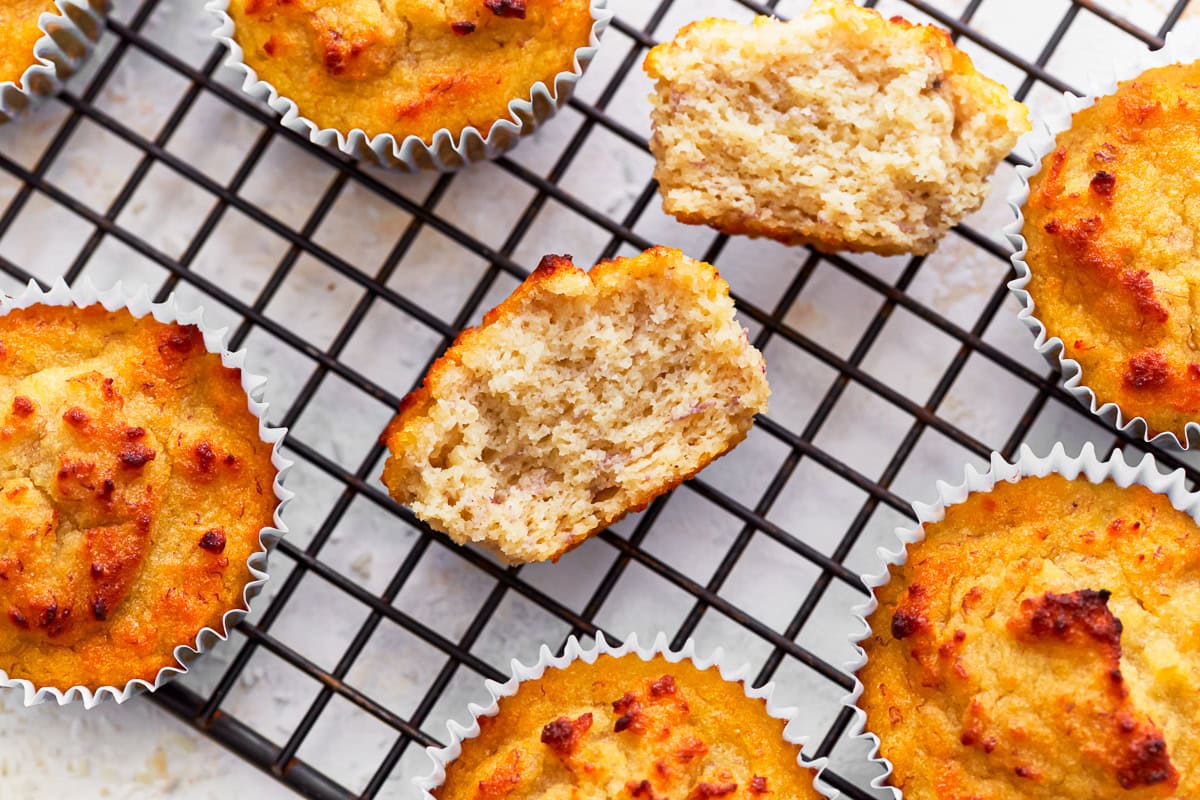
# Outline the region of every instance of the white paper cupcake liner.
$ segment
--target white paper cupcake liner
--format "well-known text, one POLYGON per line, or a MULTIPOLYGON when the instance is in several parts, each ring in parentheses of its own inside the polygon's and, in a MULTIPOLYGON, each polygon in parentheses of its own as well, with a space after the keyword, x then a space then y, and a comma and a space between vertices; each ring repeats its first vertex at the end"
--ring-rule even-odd
MULTIPOLYGON (((953 486, 941 481, 937 482, 937 499, 932 503, 914 502, 913 507, 918 521, 916 527, 898 528, 895 533, 898 541, 896 549, 879 548, 876 552, 882 563, 880 571, 863 577, 864 583, 872 593, 869 600, 852 610, 861 631, 850 636, 858 657, 844 668, 853 676, 868 662, 861 643, 872 635, 867 619, 878 607, 875 590, 891 581, 891 568, 906 565, 909 546, 925 539, 924 526, 944 519, 947 508, 963 502, 973 493, 988 493, 1000 482, 1014 483, 1026 477, 1044 477, 1055 473, 1069 480, 1083 478, 1094 484, 1110 481, 1123 488, 1133 485, 1143 486, 1158 494, 1166 495, 1173 507, 1189 515, 1200 524, 1200 493, 1190 491, 1182 468, 1166 475, 1160 472, 1152 455, 1147 454, 1137 463, 1126 463, 1122 451, 1116 451, 1108 460, 1100 461, 1092 443, 1085 444, 1077 457, 1068 456, 1061 441, 1044 457, 1036 455, 1032 449, 1023 445, 1015 462, 1010 463, 998 453, 993 453, 988 471, 980 472, 972 466, 966 466, 963 482, 953 486)), ((856 676, 854 688, 843 703, 855 711, 850 733, 853 737, 869 743, 871 760, 883 767, 884 773, 872 781, 873 788, 888 790, 899 800, 904 794, 888 782, 894 766, 879 754, 880 739, 866 728, 866 712, 857 706, 864 687, 856 676)))
POLYGON ((283 486, 284 476, 293 464, 279 452, 286 430, 270 426, 266 421, 268 405, 261 400, 265 378, 244 370, 246 351, 230 352, 224 349, 226 328, 214 329, 204 323, 202 309, 182 310, 171 295, 164 303, 154 303, 145 286, 127 289, 119 283, 101 292, 86 278, 71 289, 60 279, 44 292, 33 281, 18 297, 0 296, 0 315, 39 304, 82 307, 99 303, 110 311, 125 308, 138 318, 151 314, 158 322, 197 326, 202 331, 206 350, 220 355, 224 367, 241 370, 241 384, 247 396, 249 410, 259 421, 259 437, 272 446, 271 460, 277 471, 273 489, 278 501, 273 518, 273 527, 265 528, 259 534, 260 547, 246 562, 252 577, 243 590, 241 606, 225 612, 218 630, 207 626, 199 631, 193 644, 178 645, 173 654, 177 664, 161 669, 153 682, 135 678, 123 686, 102 686, 95 690, 80 686, 61 688, 35 686, 30 680, 11 678, 0 668, 0 689, 11 688, 21 690, 26 708, 52 699, 60 705, 77 702, 90 709, 107 699, 121 703, 144 691, 154 691, 168 681, 187 672, 190 664, 216 643, 225 641, 233 627, 248 614, 251 600, 260 593, 268 578, 266 570, 268 549, 288 531, 281 515, 284 507, 294 495, 283 486))
POLYGON ((1114 93, 1119 82, 1134 78, 1149 69, 1175 63, 1186 63, 1200 59, 1200 36, 1176 31, 1168 34, 1164 47, 1155 51, 1146 51, 1133 60, 1117 61, 1108 74, 1091 76, 1087 86, 1088 97, 1080 97, 1069 92, 1062 95, 1052 107, 1035 121, 1033 131, 1022 140, 1017 153, 1031 162, 1031 167, 1017 167, 1018 182, 1007 200, 1017 219, 1004 228, 1005 236, 1015 250, 1011 258, 1017 276, 1007 286, 1021 305, 1019 319, 1035 335, 1035 348, 1050 364, 1061 368, 1064 379, 1064 389, 1108 425, 1157 445, 1187 449, 1192 442, 1200 442, 1200 423, 1188 422, 1182 443, 1175 431, 1162 432, 1150 438, 1147 421, 1139 416, 1128 417, 1115 402, 1100 404, 1094 392, 1085 383, 1080 362, 1064 356, 1064 344, 1061 338, 1049 335, 1045 326, 1035 315, 1034 301, 1026 289, 1032 273, 1026 259, 1027 243, 1023 235, 1024 219, 1022 209, 1029 197, 1031 178, 1040 172, 1042 159, 1055 150, 1057 134, 1070 128, 1073 114, 1093 105, 1098 97, 1114 93))
POLYGON ((533 85, 527 98, 515 98, 508 104, 509 118, 497 120, 486 133, 470 126, 457 133, 444 128, 434 133, 428 143, 415 135, 399 140, 391 134, 369 135, 359 127, 348 132, 322 127, 302 115, 296 103, 280 94, 274 86, 258 77, 257 72, 245 62, 243 50, 234 38, 235 24, 227 12, 229 0, 210 0, 205 7, 220 21, 214 35, 230 52, 224 64, 243 75, 242 88, 245 93, 266 103, 282 117, 281 124, 288 129, 305 136, 315 144, 333 149, 364 162, 415 172, 425 169, 450 172, 472 163, 493 159, 514 148, 520 140, 556 114, 566 102, 598 50, 601 36, 614 15, 607 8, 608 0, 591 0, 591 15, 594 21, 588 46, 576 49, 572 71, 557 73, 550 88, 542 80, 533 85))
POLYGON ((74 75, 91 54, 103 31, 108 0, 55 0, 59 14, 43 12, 39 19, 39 26, 44 35, 35 43, 33 54, 35 61, 23 74, 19 83, 8 81, 0 82, 0 125, 14 119, 35 106, 41 100, 58 92, 67 78, 74 75))
MULTIPOLYGON (((689 639, 679 651, 671 651, 667 634, 661 631, 650 645, 642 647, 634 633, 620 647, 609 644, 601 632, 591 646, 584 646, 574 635, 568 639, 563 655, 556 657, 547 645, 541 646, 537 662, 528 666, 515 659, 511 661, 512 678, 503 683, 489 680, 484 683, 492 699, 487 705, 469 704, 468 709, 473 721, 467 728, 452 720, 448 723, 447 744, 443 747, 425 748, 434 765, 433 773, 413 781, 424 799, 433 800, 432 792, 444 783, 448 766, 461 754, 463 742, 478 736, 481 730, 478 719, 498 715, 500 698, 514 696, 523 682, 541 678, 548 668, 562 669, 578 659, 591 664, 602 655, 638 657, 646 662, 659 655, 672 664, 686 660, 702 671, 716 667, 724 680, 735 683, 740 682, 747 698, 764 700, 768 716, 787 722, 783 735, 784 740, 802 749, 808 740, 787 731, 800 712, 798 708, 780 706, 773 700, 774 682, 758 688, 751 688, 753 677, 749 664, 731 668, 722 649, 718 648, 706 657, 697 656, 694 640, 689 639)), ((823 782, 820 777, 829 760, 823 758, 810 761, 800 761, 801 765, 814 771, 814 789, 828 797, 837 797, 837 792, 823 782)))

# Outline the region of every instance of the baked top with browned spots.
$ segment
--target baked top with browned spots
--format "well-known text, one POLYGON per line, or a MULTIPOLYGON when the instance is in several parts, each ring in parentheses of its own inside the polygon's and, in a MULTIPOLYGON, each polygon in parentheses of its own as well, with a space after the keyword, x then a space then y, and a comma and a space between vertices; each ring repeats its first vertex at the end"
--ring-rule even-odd
POLYGON ((1050 334, 1064 340, 1064 355, 1081 363, 1083 381, 1102 403, 1114 402, 1129 416, 1145 417, 1152 434, 1174 432, 1181 437, 1188 421, 1200 421, 1200 283, 1200 150, 1195 144, 1200 115, 1200 62, 1154 69, 1120 85, 1118 91, 1075 115, 1070 129, 1058 135, 1056 149, 1045 157, 1024 211, 1034 313, 1050 334))
POLYGON ((347 132, 358 127, 372 136, 389 132, 399 138, 414 135, 428 141, 436 131, 446 127, 455 135, 472 125, 486 135, 494 122, 509 117, 508 103, 520 99, 528 100, 533 85, 540 81, 552 88, 556 74, 573 70, 575 50, 588 45, 593 24, 588 0, 230 0, 229 13, 235 22, 235 39, 243 49, 246 63, 319 126, 347 132))
POLYGON ((19 83, 24 72, 37 61, 34 54, 34 45, 44 34, 37 25, 41 13, 60 14, 53 0, 5 0, 0 6, 0 29, 4 34, 0 39, 0 82, 10 82, 19 83))
POLYGON ((137 320, 126 310, 110 312, 98 305, 85 308, 38 306, 0 316, 0 669, 42 687, 123 685, 136 678, 152 681, 161 668, 174 664, 173 648, 192 643, 201 627, 219 627, 224 612, 241 606, 243 588, 251 578, 246 561, 259 547, 260 530, 271 525, 276 503, 271 447, 259 438, 257 419, 250 413, 238 370, 224 368, 218 355, 207 352, 197 327, 158 323, 150 315, 137 320))
POLYGON ((655 83, 651 114, 654 132, 649 143, 665 212, 688 224, 707 224, 725 233, 769 237, 788 244, 808 244, 824 251, 868 251, 886 255, 931 253, 948 230, 984 203, 990 175, 1029 126, 1026 108, 1011 97, 1007 88, 981 74, 944 29, 885 16, 850 0, 816 0, 788 23, 761 15, 751 24, 717 18, 693 22, 648 53, 643 67, 655 83))
POLYGON ((726 682, 715 668, 700 670, 690 660, 672 664, 659 655, 647 662, 634 655, 619 658, 604 654, 592 664, 576 660, 563 669, 548 669, 540 679, 524 682, 515 695, 501 699, 497 716, 480 718, 481 735, 464 742, 461 755, 448 765, 446 781, 433 794, 442 800, 519 800, 524 797, 551 800, 607 800, 611 798, 706 800, 710 798, 820 798, 812 786, 813 772, 798 764, 799 748, 783 739, 784 722, 767 715, 764 701, 747 697, 740 683, 726 682))
POLYGON ((948 509, 944 521, 925 526, 926 539, 909 547, 907 565, 894 568, 890 582, 876 591, 879 607, 869 620, 872 634, 863 644, 869 660, 859 672, 869 730, 881 737, 881 754, 895 765, 893 781, 908 800, 987 798, 1130 798, 1200 798, 1200 705, 1194 700, 1200 667, 1200 529, 1188 515, 1173 508, 1166 497, 1139 486, 1123 489, 1110 482, 1096 484, 1054 476, 1001 484, 948 509))

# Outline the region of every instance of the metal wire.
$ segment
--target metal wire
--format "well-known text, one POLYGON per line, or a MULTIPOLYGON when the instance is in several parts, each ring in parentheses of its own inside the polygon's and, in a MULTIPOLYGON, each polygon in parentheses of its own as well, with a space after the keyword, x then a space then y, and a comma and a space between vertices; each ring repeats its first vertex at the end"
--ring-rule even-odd
MULTIPOLYGON (((665 497, 652 504, 627 538, 608 530, 599 536, 617 555, 578 613, 524 579, 521 569, 506 569, 428 529, 371 482, 383 451, 375 444, 352 472, 293 434, 289 451, 342 487, 338 497, 306 546, 283 540, 275 555, 294 565, 261 618, 238 625, 245 642, 206 697, 176 682, 153 694, 154 702, 304 796, 315 798, 375 797, 410 746, 437 743, 421 728, 461 667, 496 680, 504 673, 471 651, 510 591, 537 605, 580 636, 599 632, 595 619, 631 564, 650 571, 693 598, 691 608, 675 632, 674 645, 681 645, 714 609, 771 646, 755 684, 769 682, 789 657, 844 691, 852 678, 796 641, 835 582, 865 594, 860 580, 844 563, 880 506, 911 518, 910 505, 891 488, 925 432, 934 431, 976 456, 987 457, 993 448, 938 412, 970 359, 982 358, 1034 389, 1034 397, 999 449, 1011 457, 1051 399, 1082 417, 1088 413, 1060 388, 1057 376, 1035 371, 983 339, 1006 297, 1007 272, 968 330, 908 293, 925 261, 912 258, 892 284, 851 260, 797 249, 795 274, 772 309, 737 297, 739 312, 758 325, 757 348, 779 337, 837 373, 801 431, 764 417, 757 426, 786 449, 786 455, 751 507, 700 477, 678 491, 695 493, 737 519, 741 526, 707 581, 701 584, 643 546, 667 503, 665 497), (755 537, 765 536, 812 564, 820 572, 787 627, 778 632, 721 595, 726 582, 755 537), (447 657, 411 714, 402 716, 347 682, 347 675, 383 621, 398 626, 447 657), (395 742, 359 795, 296 756, 334 697, 347 701, 395 732, 395 742), (419 537, 383 591, 377 594, 323 560, 323 551, 354 501, 366 500, 419 531, 419 537), (496 583, 459 638, 450 639, 392 604, 431 548, 443 548, 496 583), (367 610, 366 618, 332 670, 325 670, 271 633, 306 575, 318 576, 367 610), (319 684, 319 692, 281 747, 224 709, 227 700, 251 659, 262 648, 319 684), (862 491, 865 500, 829 554, 766 518, 805 458, 862 491), (898 308, 952 339, 958 348, 925 403, 916 403, 862 366, 898 308), (911 417, 912 423, 878 477, 866 476, 818 444, 819 435, 850 387, 867 392, 911 417), (840 356, 785 320, 817 269, 834 269, 877 294, 882 303, 847 356, 840 356)), ((303 138, 277 126, 270 112, 214 78, 224 54, 217 48, 198 70, 143 33, 159 0, 143 0, 129 20, 109 25, 115 40, 83 94, 62 94, 69 113, 32 169, 0 152, 0 167, 21 183, 0 217, 0 239, 13 225, 36 191, 95 226, 64 276, 71 282, 80 275, 105 239, 112 238, 166 270, 160 300, 182 283, 199 290, 242 316, 230 345, 236 349, 258 328, 310 358, 316 366, 279 423, 293 427, 331 375, 393 407, 400 398, 343 360, 343 352, 373 307, 382 302, 402 311, 441 337, 440 352, 474 316, 503 274, 521 280, 528 272, 513 256, 550 200, 609 233, 605 258, 627 245, 640 250, 655 244, 634 231, 657 192, 650 180, 622 219, 616 219, 559 185, 595 130, 603 130, 635 149, 648 150, 644 138, 607 113, 610 105, 647 48, 654 45, 674 0, 658 1, 642 29, 616 18, 605 46, 625 52, 613 76, 592 103, 575 98, 569 104, 583 122, 544 176, 507 157, 497 161, 499 167, 534 193, 498 250, 439 215, 438 207, 456 178, 443 175, 418 203, 336 153, 311 147, 303 138), (451 323, 387 284, 424 229, 433 229, 488 264, 451 323), (320 348, 265 313, 302 255, 313 258, 366 291, 326 348, 320 348), (177 259, 117 222, 154 166, 162 166, 213 195, 215 203, 177 259), (287 242, 287 249, 253 300, 247 303, 191 267, 230 208, 287 242), (312 240, 343 192, 353 184, 412 216, 378 271, 368 273, 312 240), (295 229, 242 196, 242 188, 274 140, 298 143, 335 172, 304 224, 295 229), (86 119, 134 147, 140 158, 104 212, 97 212, 46 177, 79 126, 86 119), (220 184, 166 147, 197 100, 208 93, 264 127, 227 183, 220 184), (188 83, 152 141, 97 106, 98 96, 127 52, 140 52, 188 83)), ((1184 13, 1189 0, 1176 1, 1157 32, 1145 31, 1091 0, 1073 0, 1036 59, 1027 61, 971 24, 986 0, 970 0, 957 18, 922 0, 904 2, 1023 73, 1017 96, 1024 99, 1039 83, 1059 92, 1072 88, 1046 66, 1080 14, 1090 14, 1153 48, 1184 13)), ((846 732, 851 715, 840 713, 810 755, 826 757, 846 732)), ((953 233, 1006 264, 1004 248, 964 225, 953 233)), ((867 789, 831 771, 825 780, 851 798, 871 798, 867 789)), ((0 256, 0 270, 23 282, 33 277, 24 267, 0 256)), ((777 1, 731 0, 756 13, 774 13, 777 1)), ((1166 466, 1184 468, 1194 481, 1200 474, 1173 454, 1156 453, 1166 466)), ((716 263, 729 240, 720 235, 703 256, 716 263)), ((1141 441, 1114 434, 1115 446, 1145 450, 1141 441)))

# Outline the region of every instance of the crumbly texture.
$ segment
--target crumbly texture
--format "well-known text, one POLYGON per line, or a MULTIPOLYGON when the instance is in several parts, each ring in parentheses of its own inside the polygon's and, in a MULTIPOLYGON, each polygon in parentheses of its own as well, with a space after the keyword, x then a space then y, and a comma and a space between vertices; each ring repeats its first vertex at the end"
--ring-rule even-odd
POLYGON ((765 412, 769 393, 763 360, 735 319, 728 287, 713 267, 666 248, 655 248, 637 257, 603 263, 586 273, 565 257, 549 256, 512 296, 486 315, 482 327, 465 332, 432 368, 421 389, 406 397, 385 438, 391 452, 382 477, 395 499, 459 543, 479 542, 511 564, 552 559, 683 481, 746 438, 756 413, 765 412))
POLYGON ((1144 417, 1152 434, 1175 432, 1182 440, 1187 422, 1200 421, 1200 232, 1200 151, 1195 146, 1195 130, 1200 121, 1200 66, 1199 62, 1150 70, 1074 116, 1071 128, 1058 136, 1056 149, 1044 159, 1024 211, 1031 280, 1027 288, 1048 334, 1064 341, 1064 355, 1081 363, 1083 380, 1101 403, 1115 402, 1128 417, 1144 417))
POLYGON ((205 625, 219 629, 222 614, 242 604, 242 590, 251 577, 245 561, 259 548, 260 529, 273 525, 275 469, 241 385, 239 371, 224 368, 218 355, 207 353, 197 327, 157 323, 150 315, 137 320, 125 309, 110 313, 98 305, 85 308, 38 306, 0 316, 0 669, 42 687, 122 685, 135 678, 152 681, 161 668, 174 664, 173 648, 190 643, 205 625))
POLYGON ((981 75, 942 29, 884 17, 847 0, 816 0, 804 14, 788 23, 759 16, 752 25, 714 18, 688 25, 671 41, 651 50, 644 67, 657 84, 653 102, 655 172, 666 212, 686 223, 710 225, 726 233, 769 237, 790 244, 809 244, 826 251, 871 251, 883 254, 928 253, 954 224, 983 203, 990 174, 1029 126, 1026 107, 1012 99, 1005 87, 981 75))
POLYGON ((877 591, 879 607, 869 620, 872 634, 864 643, 869 662, 859 672, 869 729, 882 739, 881 753, 895 765, 894 783, 911 800, 966 800, 970 798, 1140 799, 1200 797, 1200 706, 1194 696, 1200 679, 1200 527, 1164 497, 1138 485, 1128 488, 1051 476, 1004 483, 948 509, 944 521, 926 526, 926 540, 910 547, 907 565, 893 569, 892 581, 877 591))
POLYGON ((508 103, 529 98, 532 87, 540 81, 552 88, 556 74, 573 70, 575 50, 588 45, 593 24, 588 0, 230 0, 229 13, 235 22, 235 39, 243 49, 246 63, 318 125, 346 132, 359 127, 370 135, 390 133, 401 139, 411 134, 428 141, 442 127, 456 134, 471 125, 485 134, 497 120, 509 118, 508 103))
POLYGON ((789 798, 815 800, 821 796, 812 787, 814 772, 798 764, 799 748, 783 739, 784 722, 767 715, 764 701, 747 698, 741 684, 724 681, 716 669, 701 670, 687 660, 672 664, 660 656, 646 662, 633 655, 624 657, 602 656, 593 665, 579 660, 521 685, 516 695, 501 699, 497 716, 480 718, 481 735, 464 742, 461 755, 448 766, 446 782, 433 794, 441 800, 518 800, 537 797, 546 800, 609 800, 615 798, 697 800, 751 798, 789 798))
POLYGON ((38 26, 38 19, 42 13, 60 14, 53 0, 5 0, 0 6, 0 31, 4 32, 0 40, 0 83, 11 82, 19 85, 24 72, 35 63, 34 46, 44 34, 38 26))

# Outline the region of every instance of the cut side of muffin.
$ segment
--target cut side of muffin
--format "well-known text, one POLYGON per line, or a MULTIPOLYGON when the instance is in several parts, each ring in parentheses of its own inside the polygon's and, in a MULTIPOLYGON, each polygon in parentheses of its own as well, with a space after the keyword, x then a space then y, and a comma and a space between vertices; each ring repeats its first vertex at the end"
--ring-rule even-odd
POLYGON ((710 225, 727 233, 769 237, 790 244, 808 244, 827 251, 873 251, 881 254, 928 253, 954 224, 983 203, 989 176, 1029 126, 1026 107, 1012 99, 1005 87, 981 75, 942 29, 884 17, 846 0, 817 0, 805 14, 790 23, 761 17, 749 25, 716 18, 687 25, 673 41, 652 49, 644 66, 655 81, 652 148, 665 210, 685 223, 710 225))
POLYGON ((1027 287, 1036 317, 1045 327, 1046 335, 1062 341, 1062 356, 1078 362, 1083 384, 1094 394, 1096 405, 1117 404, 1125 421, 1142 417, 1151 436, 1168 433, 1187 443, 1190 423, 1200 423, 1200 256, 1194 244, 1200 227, 1195 198, 1200 191, 1200 154, 1192 133, 1200 123, 1200 61, 1150 69, 1074 115, 1069 129, 1058 134, 1053 149, 1044 156, 1040 172, 1031 179, 1022 232, 1028 244, 1025 260, 1031 273, 1027 287))
POLYGON ((549 256, 514 294, 485 317, 482 327, 466 331, 431 369, 421 389, 407 396, 384 437, 391 453, 382 477, 395 499, 459 543, 478 542, 512 564, 552 559, 683 481, 746 438, 756 413, 765 411, 769 392, 762 357, 748 342, 745 330, 736 322, 728 287, 713 267, 666 248, 655 248, 637 257, 602 263, 589 273, 575 267, 567 257, 549 256))

